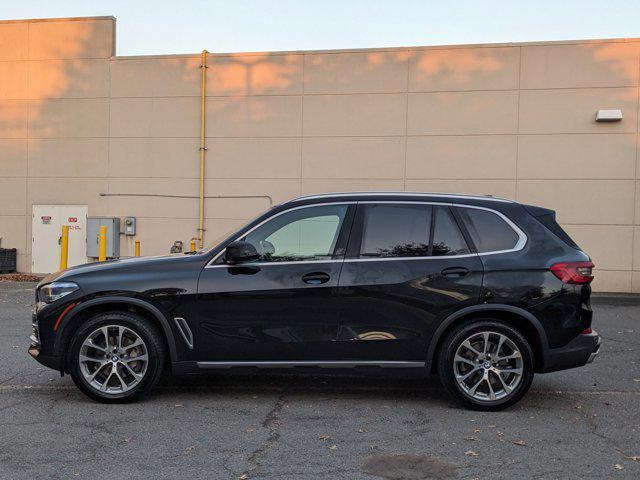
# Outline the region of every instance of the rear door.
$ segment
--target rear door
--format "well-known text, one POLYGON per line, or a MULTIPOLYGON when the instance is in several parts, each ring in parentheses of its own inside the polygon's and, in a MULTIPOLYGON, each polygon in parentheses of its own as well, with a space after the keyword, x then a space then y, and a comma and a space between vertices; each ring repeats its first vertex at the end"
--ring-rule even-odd
POLYGON ((457 310, 478 303, 482 285, 483 267, 478 255, 472 252, 449 205, 418 202, 359 202, 346 255, 339 282, 340 306, 339 327, 333 348, 343 360, 392 361, 424 361, 431 336, 443 318, 457 310))

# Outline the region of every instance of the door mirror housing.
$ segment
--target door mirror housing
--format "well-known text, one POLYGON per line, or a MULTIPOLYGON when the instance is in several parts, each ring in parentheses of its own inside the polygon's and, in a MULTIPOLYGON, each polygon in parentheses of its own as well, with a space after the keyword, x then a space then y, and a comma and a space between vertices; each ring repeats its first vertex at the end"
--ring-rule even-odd
POLYGON ((225 256, 225 263, 233 265, 247 262, 254 261, 260 258, 260 255, 253 244, 245 241, 234 241, 227 245, 225 256))

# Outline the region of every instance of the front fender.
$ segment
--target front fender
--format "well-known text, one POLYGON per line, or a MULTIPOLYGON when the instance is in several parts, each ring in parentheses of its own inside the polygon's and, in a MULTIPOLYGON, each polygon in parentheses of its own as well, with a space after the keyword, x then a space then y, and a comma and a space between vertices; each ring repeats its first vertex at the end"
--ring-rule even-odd
POLYGON ((106 296, 85 301, 80 303, 70 311, 68 315, 63 318, 59 327, 54 343, 54 355, 64 359, 67 353, 62 350, 67 343, 70 329, 69 327, 80 314, 90 308, 101 305, 118 304, 135 306, 145 311, 158 321, 167 340, 171 361, 173 363, 177 361, 177 355, 174 335, 166 316, 157 307, 150 303, 135 297, 106 296))

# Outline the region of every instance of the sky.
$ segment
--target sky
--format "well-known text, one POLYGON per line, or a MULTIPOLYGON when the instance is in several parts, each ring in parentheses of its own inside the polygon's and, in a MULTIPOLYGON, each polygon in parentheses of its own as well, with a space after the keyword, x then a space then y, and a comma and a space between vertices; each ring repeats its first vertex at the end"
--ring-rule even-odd
POLYGON ((602 38, 640 37, 640 0, 632 0, 373 0, 60 0, 0 0, 0 19, 14 19, 111 15, 117 18, 117 55, 140 55, 194 53, 206 49, 212 52, 237 52, 334 49, 562 40, 602 38))

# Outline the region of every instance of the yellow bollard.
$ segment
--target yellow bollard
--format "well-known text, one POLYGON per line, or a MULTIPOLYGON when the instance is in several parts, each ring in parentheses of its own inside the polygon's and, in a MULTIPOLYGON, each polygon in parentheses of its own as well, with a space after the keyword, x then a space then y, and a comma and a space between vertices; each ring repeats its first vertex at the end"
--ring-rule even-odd
POLYGON ((100 226, 99 235, 99 261, 106 261, 107 245, 107 240, 106 236, 107 232, 107 226, 100 226))
POLYGON ((190 242, 190 252, 195 252, 196 250, 196 243, 195 239, 192 239, 190 242))
POLYGON ((140 242, 141 241, 137 240, 135 242, 135 248, 134 253, 135 257, 140 257, 140 242))
POLYGON ((62 225, 62 232, 60 246, 61 244, 60 257, 60 266, 59 270, 61 271, 66 269, 68 264, 68 251, 69 229, 69 225, 62 225))

